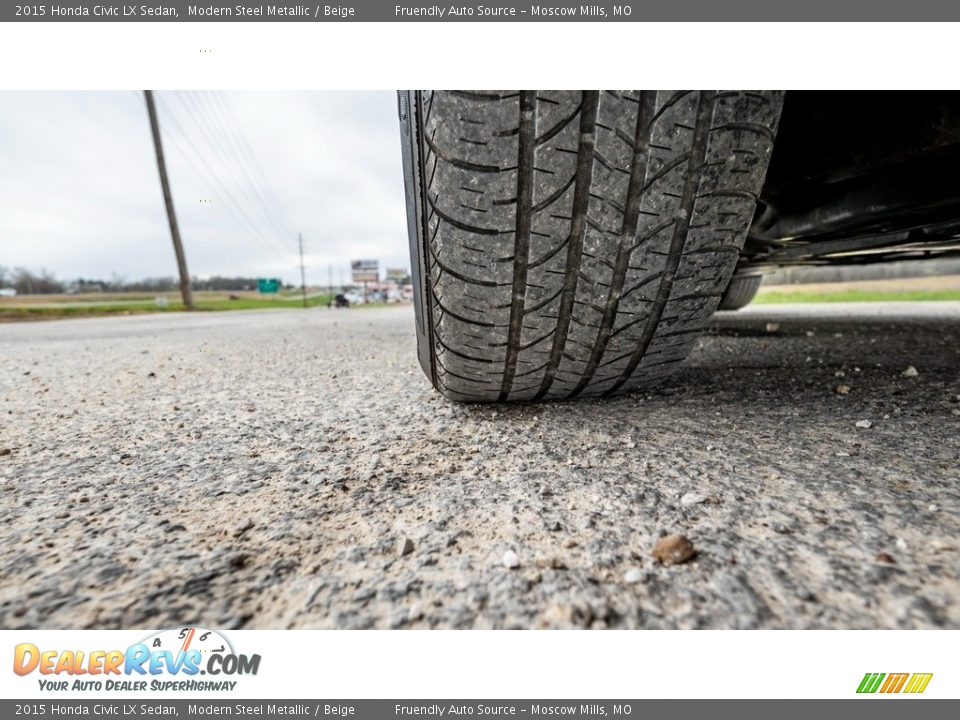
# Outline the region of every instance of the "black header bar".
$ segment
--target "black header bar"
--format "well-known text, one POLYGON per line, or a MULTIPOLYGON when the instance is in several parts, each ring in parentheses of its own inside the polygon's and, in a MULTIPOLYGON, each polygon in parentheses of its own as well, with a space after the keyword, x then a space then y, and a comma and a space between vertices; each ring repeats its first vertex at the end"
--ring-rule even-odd
POLYGON ((454 2, 416 3, 387 0, 368 0, 336 3, 274 3, 251 0, 209 0, 205 2, 187 2, 183 0, 156 0, 145 3, 115 3, 90 0, 64 0, 60 2, 0 3, 0 22, 363 22, 386 21, 415 22, 577 22, 784 21, 960 21, 960 3, 937 0, 914 0, 910 3, 893 0, 715 0, 621 0, 617 2, 576 3, 551 0, 539 3, 522 0, 493 0, 489 2, 454 2))

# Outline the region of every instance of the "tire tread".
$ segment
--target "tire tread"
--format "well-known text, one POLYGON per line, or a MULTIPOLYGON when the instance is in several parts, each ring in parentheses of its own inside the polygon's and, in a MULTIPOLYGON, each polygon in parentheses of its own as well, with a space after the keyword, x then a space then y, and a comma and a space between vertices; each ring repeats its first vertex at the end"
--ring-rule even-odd
POLYGON ((676 368, 711 317, 727 287, 751 221, 776 132, 783 94, 774 92, 542 91, 510 92, 416 92, 416 103, 424 212, 422 233, 430 348, 436 388, 452 399, 472 401, 534 400, 617 393, 658 382, 676 368))

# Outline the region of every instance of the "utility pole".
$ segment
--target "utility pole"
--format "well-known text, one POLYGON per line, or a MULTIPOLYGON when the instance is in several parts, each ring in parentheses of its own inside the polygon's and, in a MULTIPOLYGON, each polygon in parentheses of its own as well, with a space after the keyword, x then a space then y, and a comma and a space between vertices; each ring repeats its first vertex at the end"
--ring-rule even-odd
POLYGON ((144 92, 155 150, 156 158, 169 225, 177 262, 180 281, 180 288, 183 305, 188 309, 194 309, 192 293, 185 255, 182 245, 169 184, 157 115, 152 91, 146 89, 144 92))
POLYGON ((298 234, 298 238, 299 244, 300 260, 302 288, 303 306, 305 309, 307 306, 307 298, 305 280, 305 272, 303 254, 303 241, 302 234, 298 234))
POLYGON ((333 283, 332 285, 333 275, 332 264, 328 264, 328 293, 331 298, 333 297, 333 283))

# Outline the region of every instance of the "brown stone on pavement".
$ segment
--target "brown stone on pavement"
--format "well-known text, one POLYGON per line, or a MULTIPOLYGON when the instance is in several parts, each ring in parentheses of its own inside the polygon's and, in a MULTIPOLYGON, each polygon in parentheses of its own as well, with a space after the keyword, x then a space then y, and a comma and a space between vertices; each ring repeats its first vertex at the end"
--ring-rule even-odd
POLYGON ((695 549, 691 541, 683 535, 672 534, 661 538, 655 545, 652 554, 655 559, 665 565, 681 564, 691 559, 696 553, 695 549))

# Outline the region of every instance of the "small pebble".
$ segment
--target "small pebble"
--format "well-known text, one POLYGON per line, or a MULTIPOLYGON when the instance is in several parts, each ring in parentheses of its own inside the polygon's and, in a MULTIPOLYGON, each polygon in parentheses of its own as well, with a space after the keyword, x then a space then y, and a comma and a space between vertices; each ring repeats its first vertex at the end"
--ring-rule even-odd
POLYGON ((629 568, 624 574, 623 578, 625 583, 632 584, 640 582, 643 577, 643 571, 638 568, 629 568))
POLYGON ((866 419, 862 419, 855 422, 856 427, 868 429, 872 427, 872 421, 866 419))
POLYGON ((254 527, 254 522, 249 518, 245 518, 236 525, 233 533, 235 536, 239 536, 246 532, 254 527))
POLYGON ((765 328, 766 332, 770 333, 774 333, 780 330, 780 323, 774 322, 769 322, 771 323, 766 323, 765 328))
POLYGON ((652 554, 655 559, 665 565, 671 565, 684 563, 693 557, 696 551, 691 541, 684 536, 673 534, 661 538, 655 545, 652 554))
POLYGON ((916 377, 920 374, 914 366, 910 365, 905 369, 901 372, 901 376, 909 378, 916 377))
POLYGON ((705 501, 705 497, 702 495, 690 492, 683 495, 680 499, 681 505, 685 506, 689 506, 699 504, 705 501))
POLYGON ((836 394, 844 395, 849 394, 850 390, 850 386, 843 384, 841 384, 836 386, 834 390, 836 394))
POLYGON ((515 569, 520 566, 520 562, 516 552, 509 550, 503 554, 502 561, 504 567, 511 569, 515 569))
POLYGON ((402 538, 398 544, 398 553, 401 558, 412 553, 414 549, 414 545, 413 541, 409 538, 402 538))
POLYGON ((881 552, 876 555, 874 559, 876 562, 888 564, 897 564, 893 556, 885 552, 881 552))
POLYGON ((0 449, 0 456, 7 456, 11 454, 12 452, 11 448, 4 447, 0 449))

